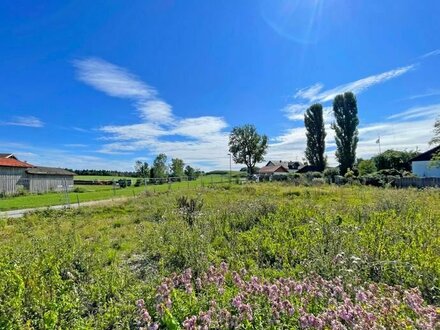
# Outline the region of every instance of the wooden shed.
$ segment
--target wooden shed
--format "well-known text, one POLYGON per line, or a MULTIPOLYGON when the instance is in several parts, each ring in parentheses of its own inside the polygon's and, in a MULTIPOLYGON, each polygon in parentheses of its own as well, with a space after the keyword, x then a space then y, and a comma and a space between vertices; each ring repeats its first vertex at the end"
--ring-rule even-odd
POLYGON ((73 179, 75 174, 69 171, 60 168, 44 167, 40 167, 18 160, 13 154, 8 154, 0 153, 0 195, 13 195, 17 194, 22 190, 26 190, 32 193, 44 193, 52 191, 69 191, 73 189, 73 179))
POLYGON ((31 164, 17 160, 16 157, 10 154, 0 154, 0 195, 10 195, 17 194, 20 189, 25 189, 26 181, 26 169, 33 166, 31 164))
POLYGON ((25 170, 26 174, 27 182, 27 189, 32 193, 43 193, 53 191, 59 192, 62 191, 69 191, 73 189, 74 183, 74 173, 60 168, 44 167, 32 167, 25 170))

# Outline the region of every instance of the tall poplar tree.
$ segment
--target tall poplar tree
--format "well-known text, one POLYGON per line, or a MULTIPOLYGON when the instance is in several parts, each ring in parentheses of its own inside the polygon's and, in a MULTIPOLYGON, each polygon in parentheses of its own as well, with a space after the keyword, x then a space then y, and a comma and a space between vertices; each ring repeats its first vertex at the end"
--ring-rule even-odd
POLYGON ((354 94, 350 92, 345 93, 336 96, 333 102, 333 108, 335 120, 331 127, 335 130, 335 137, 337 148, 335 155, 340 165, 340 172, 343 176, 347 171, 347 170, 352 168, 356 159, 356 150, 359 139, 357 126, 359 125, 357 102, 354 94))
POLYGON ((323 113, 323 109, 321 104, 314 104, 306 110, 304 117, 305 129, 306 127, 307 147, 305 153, 305 155, 310 165, 317 167, 319 171, 323 171, 326 165, 325 146, 325 140, 326 134, 324 124, 323 113))

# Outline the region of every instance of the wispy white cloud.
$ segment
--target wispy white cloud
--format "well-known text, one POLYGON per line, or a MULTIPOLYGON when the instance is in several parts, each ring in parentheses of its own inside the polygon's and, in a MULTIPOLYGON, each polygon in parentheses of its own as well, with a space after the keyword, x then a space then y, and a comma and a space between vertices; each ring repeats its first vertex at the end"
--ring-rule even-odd
POLYGON ((39 119, 33 116, 15 116, 17 117, 13 117, 10 121, 0 122, 0 125, 9 126, 19 126, 28 127, 39 128, 44 127, 44 122, 43 122, 39 119))
POLYGON ((389 116, 388 119, 396 119, 405 120, 419 118, 428 118, 438 116, 440 115, 440 104, 432 104, 434 105, 415 107, 411 108, 403 112, 402 112, 389 116))
POLYGON ((405 100, 411 100, 423 98, 435 96, 440 96, 440 89, 429 89, 424 93, 418 94, 410 96, 404 99, 405 100))
POLYGON ((333 100, 336 95, 346 92, 352 92, 356 94, 359 94, 371 87, 378 84, 383 83, 389 80, 400 76, 414 69, 416 65, 410 65, 398 68, 374 75, 341 85, 331 89, 323 91, 324 84, 319 83, 297 91, 294 97, 300 99, 304 99, 310 102, 327 102, 333 100))
POLYGON ((150 101, 139 102, 137 107, 139 111, 142 118, 149 121, 161 123, 169 123, 173 121, 172 107, 167 103, 161 100, 148 100, 150 101))
POLYGON ((105 154, 128 154, 144 150, 151 154, 163 152, 172 157, 179 157, 189 162, 226 166, 228 161, 227 155, 228 143, 228 133, 224 131, 228 126, 224 119, 219 117, 207 116, 192 118, 180 118, 173 114, 172 106, 158 97, 158 93, 155 88, 145 83, 125 69, 100 59, 93 58, 74 62, 78 72, 78 78, 89 85, 111 96, 126 98, 133 101, 139 115, 138 122, 128 125, 106 125, 98 129, 105 135, 101 139, 104 143, 99 151, 105 154), (221 155, 219 163, 219 154, 221 155))
POLYGON ((134 75, 122 68, 113 64, 98 58, 88 58, 86 59, 74 61, 74 65, 77 69, 77 73, 78 79, 91 86, 111 96, 124 98, 137 99, 145 99, 155 97, 157 91, 140 80, 134 75))
MULTIPOLYGON (((324 85, 321 83, 317 83, 309 87, 298 90, 294 95, 295 99, 301 100, 301 104, 297 102, 289 104, 282 109, 288 119, 295 121, 302 121, 304 118, 304 112, 312 103, 326 103, 332 101, 336 95, 351 91, 356 94, 360 94, 372 86, 383 83, 387 81, 398 77, 414 69, 417 66, 414 64, 398 68, 364 78, 355 81, 340 85, 332 89, 324 90, 324 85)), ((329 119, 331 115, 327 108, 326 114, 326 118, 329 119)))
POLYGON ((436 50, 431 51, 419 57, 422 59, 428 58, 429 57, 436 56, 440 55, 440 49, 436 49, 436 50))
POLYGON ((294 103, 288 105, 284 108, 282 110, 285 114, 287 118, 293 121, 303 121, 304 119, 304 114, 307 109, 309 105, 305 104, 300 104, 294 103))

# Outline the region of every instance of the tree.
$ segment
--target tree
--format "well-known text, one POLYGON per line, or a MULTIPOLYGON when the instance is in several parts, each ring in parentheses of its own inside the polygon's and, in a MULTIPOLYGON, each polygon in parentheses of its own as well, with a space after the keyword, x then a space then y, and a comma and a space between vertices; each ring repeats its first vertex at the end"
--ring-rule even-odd
MULTIPOLYGON (((440 118, 438 119, 437 119, 434 125, 434 137, 431 139, 430 144, 433 145, 440 145, 440 118)), ((440 167, 440 151, 438 151, 438 152, 434 154, 432 159, 430 162, 430 167, 440 167)))
POLYGON ((171 161, 170 170, 171 168, 171 176, 174 177, 182 177, 184 173, 184 163, 182 159, 177 158, 173 158, 171 161))
POLYGON ((430 144, 433 145, 440 145, 440 119, 437 119, 434 125, 434 137, 431 139, 430 144))
POLYGON ((378 170, 394 169, 400 171, 404 170, 409 171, 411 170, 411 165, 409 161, 418 155, 418 152, 414 151, 399 151, 390 149, 372 158, 374 162, 377 169, 378 170))
POLYGON ((138 177, 146 178, 149 177, 150 172, 148 163, 138 160, 135 164, 135 171, 138 177))
POLYGON ((255 170, 255 165, 264 160, 264 155, 266 154, 268 145, 268 139, 266 135, 259 135, 255 127, 255 126, 247 124, 243 126, 234 128, 231 133, 229 139, 229 150, 231 153, 235 163, 245 164, 249 174, 253 174, 255 170))
POLYGON ((370 159, 368 160, 361 160, 358 164, 358 170, 360 175, 365 175, 373 173, 377 171, 377 169, 374 160, 370 159))
POLYGON ((305 153, 305 155, 310 165, 317 167, 319 171, 323 171, 326 165, 325 146, 325 140, 326 134, 324 125, 322 104, 314 104, 306 110, 304 117, 305 129, 306 127, 307 147, 305 153))
POLYGON ((167 161, 167 157, 165 154, 161 153, 155 159, 153 163, 153 176, 151 177, 158 178, 165 178, 167 175, 167 167, 166 163, 167 161))
POLYGON ((342 176, 348 171, 347 170, 352 168, 355 162, 356 156, 356 151, 358 140, 358 132, 357 127, 359 123, 358 115, 357 102, 354 94, 350 92, 347 92, 342 95, 337 95, 334 100, 333 105, 334 116, 336 121, 332 125, 332 127, 335 131, 335 138, 337 147, 336 154, 335 154, 340 164, 340 170, 342 176))
POLYGON ((191 180, 195 178, 196 177, 195 174, 195 169, 189 165, 188 164, 185 168, 184 172, 185 176, 187 176, 189 180, 191 180))

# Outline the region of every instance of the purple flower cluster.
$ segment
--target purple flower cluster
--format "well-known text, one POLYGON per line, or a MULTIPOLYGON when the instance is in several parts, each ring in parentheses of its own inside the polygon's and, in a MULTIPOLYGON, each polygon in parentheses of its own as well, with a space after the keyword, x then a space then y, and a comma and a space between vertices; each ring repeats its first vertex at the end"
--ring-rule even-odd
MULTIPOLYGON (((163 281, 157 290, 157 298, 156 310, 159 317, 163 316, 165 308, 172 313, 184 310, 194 310, 194 303, 199 313, 192 315, 180 315, 176 316, 186 330, 230 329, 239 328, 245 325, 257 324, 266 327, 287 327, 307 329, 372 329, 397 328, 440 329, 440 316, 435 307, 426 304, 418 289, 406 290, 398 286, 391 286, 368 283, 361 286, 346 284, 339 278, 326 280, 318 276, 312 276, 300 281, 284 277, 271 282, 254 276, 249 276, 245 270, 238 272, 230 271, 227 264, 223 263, 218 268, 213 266, 194 280, 190 268, 179 275, 173 275, 163 281), (181 298, 173 302, 171 298, 173 293, 179 293, 181 298), (185 305, 191 305, 191 309, 185 305)), ((138 301, 139 317, 143 324, 153 326, 152 320, 142 301, 138 301)))
POLYGON ((145 303, 143 299, 139 299, 136 303, 138 311, 138 325, 140 330, 155 330, 159 329, 159 324, 157 323, 152 322, 152 319, 148 311, 145 306, 145 303))

